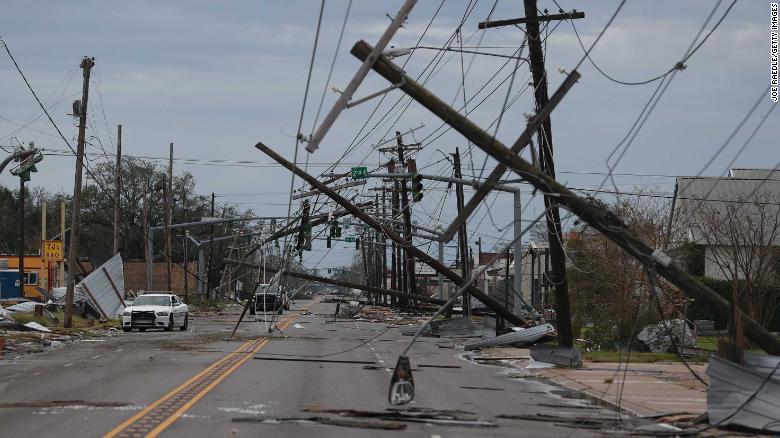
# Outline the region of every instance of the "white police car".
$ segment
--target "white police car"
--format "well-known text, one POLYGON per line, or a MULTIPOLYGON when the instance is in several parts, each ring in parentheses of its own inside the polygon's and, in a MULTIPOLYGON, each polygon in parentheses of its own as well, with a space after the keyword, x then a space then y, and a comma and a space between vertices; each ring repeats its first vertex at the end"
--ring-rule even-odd
POLYGON ((137 327, 141 332, 151 328, 160 328, 169 331, 177 327, 181 330, 186 330, 188 326, 188 306, 180 300, 177 295, 165 293, 152 293, 138 296, 130 306, 126 307, 122 313, 122 328, 126 333, 137 327))

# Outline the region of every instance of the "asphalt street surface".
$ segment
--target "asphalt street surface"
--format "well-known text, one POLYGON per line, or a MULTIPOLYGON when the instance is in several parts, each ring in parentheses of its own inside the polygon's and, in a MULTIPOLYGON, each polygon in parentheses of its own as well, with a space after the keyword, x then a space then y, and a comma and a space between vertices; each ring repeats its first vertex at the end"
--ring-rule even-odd
POLYGON ((615 415, 612 411, 573 396, 561 388, 521 375, 519 370, 478 364, 467 359, 463 350, 452 348, 453 341, 443 338, 421 338, 410 354, 416 388, 415 401, 403 408, 410 412, 456 410, 458 420, 447 424, 420 419, 413 421, 339 415, 329 410, 353 410, 362 416, 367 411, 393 414, 386 395, 396 358, 410 338, 386 323, 333 319, 334 304, 298 302, 277 321, 282 330, 266 336, 266 322, 246 321, 232 340, 229 335, 238 317, 235 309, 223 315, 191 318, 189 331, 126 333, 75 342, 57 350, 0 360, 0 437, 56 437, 149 436, 226 437, 256 436, 297 437, 304 435, 343 437, 378 436, 472 437, 479 436, 592 436, 593 432, 545 422, 497 418, 501 415, 530 415, 541 413, 560 416, 615 415))

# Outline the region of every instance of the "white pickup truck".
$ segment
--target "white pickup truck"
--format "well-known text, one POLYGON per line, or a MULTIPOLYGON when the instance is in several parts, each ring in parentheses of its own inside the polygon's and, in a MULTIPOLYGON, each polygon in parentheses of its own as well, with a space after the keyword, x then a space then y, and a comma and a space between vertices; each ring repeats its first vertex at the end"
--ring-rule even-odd
POLYGON ((122 327, 123 331, 128 332, 135 328, 144 331, 149 328, 162 328, 166 331, 170 331, 178 326, 182 331, 188 329, 188 306, 184 303, 174 294, 157 293, 155 294, 146 294, 138 296, 133 302, 131 306, 126 307, 122 313, 122 327))

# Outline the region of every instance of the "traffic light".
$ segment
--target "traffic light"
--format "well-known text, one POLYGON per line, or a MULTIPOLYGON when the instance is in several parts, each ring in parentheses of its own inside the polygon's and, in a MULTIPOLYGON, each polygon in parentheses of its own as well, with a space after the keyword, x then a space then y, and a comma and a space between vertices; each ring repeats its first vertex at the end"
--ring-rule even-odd
POLYGON ((19 164, 15 169, 11 170, 12 175, 19 176, 23 181, 30 181, 30 172, 37 172, 36 163, 40 162, 43 158, 42 154, 33 150, 28 151, 24 151, 17 160, 19 164))
POLYGON ((418 202, 422 199, 423 195, 422 191, 423 189, 422 179, 422 175, 418 173, 414 172, 411 173, 412 189, 412 202, 418 202))

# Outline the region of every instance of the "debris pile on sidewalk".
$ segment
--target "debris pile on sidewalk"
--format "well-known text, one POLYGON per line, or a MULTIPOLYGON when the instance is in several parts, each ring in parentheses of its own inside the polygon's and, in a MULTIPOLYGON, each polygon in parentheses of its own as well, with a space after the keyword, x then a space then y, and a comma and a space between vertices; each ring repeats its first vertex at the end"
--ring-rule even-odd
POLYGON ((681 347, 692 348, 696 348, 696 336, 685 321, 681 319, 673 319, 645 326, 636 336, 651 352, 659 353, 670 352, 674 352, 674 346, 681 347))

